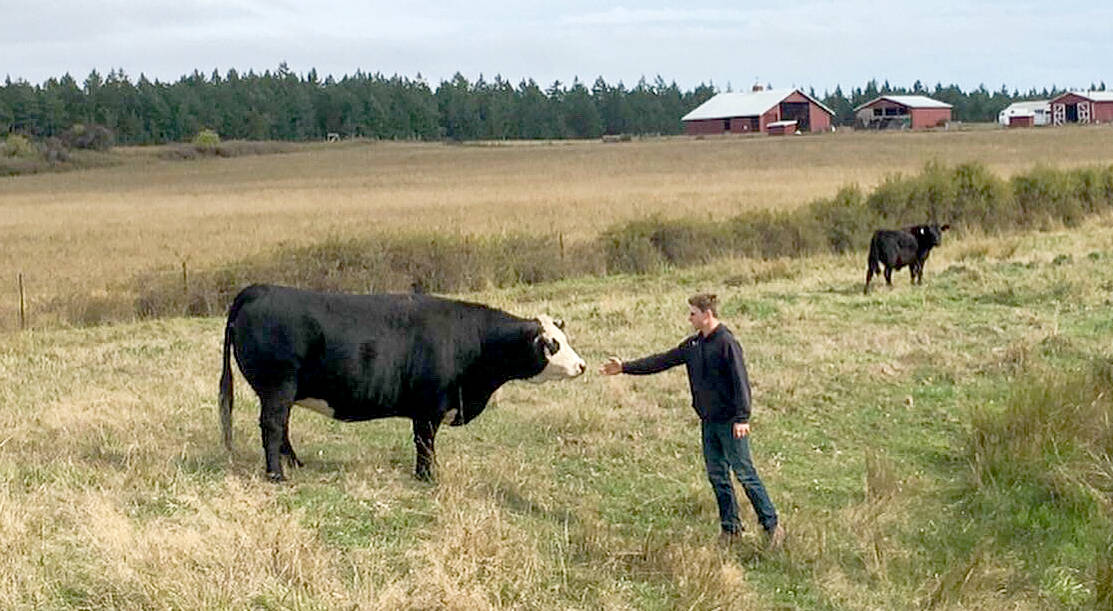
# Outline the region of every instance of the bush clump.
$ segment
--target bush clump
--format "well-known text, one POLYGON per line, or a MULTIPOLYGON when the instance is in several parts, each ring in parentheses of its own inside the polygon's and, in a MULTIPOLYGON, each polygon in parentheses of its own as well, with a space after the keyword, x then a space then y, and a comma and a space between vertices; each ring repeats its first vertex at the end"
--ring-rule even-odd
POLYGON ((640 273, 664 264, 697 264, 716 257, 737 255, 767 258, 808 255, 820 252, 844 253, 866 249, 874 230, 930 223, 947 223, 960 232, 976 229, 991 233, 1015 228, 1042 227, 1050 223, 1077 224, 1084 216, 1113 208, 1113 167, 1060 170, 1041 166, 1005 181, 993 175, 983 164, 972 162, 950 167, 932 162, 917 176, 889 175, 868 196, 854 185, 842 188, 833 198, 817 200, 797 211, 750 213, 721 221, 699 222, 653 218, 634 221, 607 230, 600 239, 609 270, 640 273))
POLYGON ((113 132, 105 126, 96 124, 86 126, 79 123, 73 125, 61 134, 59 138, 66 147, 74 149, 105 151, 113 147, 115 143, 115 138, 113 132))
POLYGON ((206 128, 199 131, 190 142, 196 149, 215 152, 216 149, 221 142, 221 138, 217 132, 211 129, 206 128))
POLYGON ((572 246, 563 254, 560 235, 511 234, 490 236, 419 234, 406 235, 392 234, 355 239, 333 239, 314 245, 280 249, 218 269, 195 273, 184 282, 180 273, 170 272, 144 274, 134 280, 136 315, 145 318, 187 315, 209 316, 223 314, 237 291, 250 284, 262 282, 291 285, 313 290, 359 292, 400 292, 414 291, 442 293, 545 282, 576 275, 601 273, 600 260, 580 245, 572 246))
POLYGON ((27 159, 39 157, 39 152, 29 139, 24 136, 12 133, 8 135, 5 141, 0 144, 0 156, 27 159))
MULTIPOLYGON (((264 141, 219 141, 219 135, 215 135, 218 140, 215 144, 198 144, 194 142, 166 147, 160 150, 157 155, 161 159, 172 161, 192 160, 207 156, 223 157, 227 158, 254 155, 276 154, 289 152, 295 149, 293 144, 284 142, 264 141)), ((201 140, 211 142, 211 138, 201 140)))

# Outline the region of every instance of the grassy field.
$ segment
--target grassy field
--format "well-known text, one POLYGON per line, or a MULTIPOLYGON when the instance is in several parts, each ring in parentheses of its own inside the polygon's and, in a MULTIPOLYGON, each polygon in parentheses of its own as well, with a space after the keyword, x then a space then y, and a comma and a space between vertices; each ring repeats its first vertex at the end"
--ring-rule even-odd
POLYGON ((149 270, 205 269, 279 247, 316 244, 327 238, 356 238, 377 232, 405 234, 420 231, 477 234, 534 231, 543 235, 563 234, 570 243, 591 238, 616 223, 651 215, 702 218, 768 208, 790 208, 833 195, 843 185, 856 183, 867 189, 892 172, 918 172, 930 159, 951 164, 979 160, 1003 178, 1042 162, 1064 167, 1109 163, 1113 129, 1095 127, 1047 130, 980 130, 930 133, 845 133, 789 138, 653 139, 626 143, 570 142, 459 146, 412 143, 346 143, 332 146, 310 145, 292 154, 172 162, 159 159, 152 149, 119 150, 120 165, 100 170, 0 178, 0 296, 0 331, 18 324, 15 274, 24 274, 33 325, 56 325, 53 303, 77 295, 100 296, 134 291, 129 282, 149 270))
POLYGON ((264 157, 168 162, 143 149, 122 150, 123 165, 93 171, 0 179, 0 265, 12 287, 0 291, 0 404, 0 608, 413 608, 680 609, 1108 608, 1113 605, 1113 361, 1109 309, 1113 299, 1113 217, 1094 217, 1070 229, 946 240, 928 262, 923 287, 908 287, 907 274, 863 297, 864 253, 766 261, 739 259, 639 276, 590 277, 458 295, 527 315, 545 312, 566 318, 571 340, 593 369, 589 376, 544 388, 513 383, 468 427, 444 429, 438 439, 441 481, 434 487, 415 481, 408 420, 340 424, 300 409, 292 419, 292 441, 307 465, 280 486, 264 481, 254 396, 237 374, 234 454, 221 446, 216 411, 222 319, 168 319, 76 329, 36 316, 36 306, 78 292, 97 292, 152 268, 204 268, 280 245, 417 229, 485 233, 532 227, 585 240, 613 223, 649 214, 700 215, 802 205, 853 181, 868 187, 892 171, 916 172, 928 161, 981 161, 1004 177, 1043 161, 1061 166, 1108 164, 1113 129, 1084 129, 647 141, 464 146, 353 143, 264 157), (716 509, 700 459, 698 430, 682 372, 608 379, 593 372, 609 354, 630 358, 675 345, 688 332, 685 298, 705 289, 722 295, 723 317, 745 347, 755 398, 753 454, 790 535, 784 552, 765 553, 755 523, 738 549, 718 548, 716 509), (14 274, 26 274, 34 329, 14 333, 14 274))
POLYGON ((494 406, 468 427, 443 430, 439 442, 441 483, 432 487, 413 480, 408 422, 396 420, 344 425, 301 410, 293 417, 292 438, 307 465, 281 486, 264 481, 254 398, 237 375, 236 451, 230 458, 220 446, 215 409, 222 320, 184 319, 8 335, 0 345, 0 547, 0 606, 7 608, 685 608, 1035 608, 1100 607, 1113 595, 1109 524, 1113 509, 1113 440, 1106 386, 1092 397, 1100 412, 1070 426, 1066 394, 1054 396, 1036 435, 1053 450, 1004 457, 1026 471, 1011 481, 988 461, 1017 435, 981 435, 1027 399, 1024 388, 1064 388, 1109 365, 1113 219, 1104 217, 1070 230, 948 242, 932 256, 923 287, 910 288, 903 273, 895 288, 862 297, 860 256, 768 261, 733 260, 673 273, 591 279, 465 295, 523 314, 546 311, 567 318, 572 341, 594 368, 610 353, 629 358, 672 345, 687 333, 684 298, 697 289, 720 292, 724 317, 745 346, 756 397, 753 451, 790 535, 784 552, 766 554, 750 517, 750 534, 735 551, 716 547, 717 517, 699 455, 697 427, 681 371, 643 378, 595 376, 542 388, 513 383, 496 394, 494 406), (1065 432, 1081 428, 1097 434, 1094 444, 1065 432))

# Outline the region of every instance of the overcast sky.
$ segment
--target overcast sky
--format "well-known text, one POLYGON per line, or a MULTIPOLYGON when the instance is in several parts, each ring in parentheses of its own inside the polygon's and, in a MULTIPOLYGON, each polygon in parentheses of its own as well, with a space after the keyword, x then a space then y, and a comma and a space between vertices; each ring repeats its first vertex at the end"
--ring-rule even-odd
POLYGON ((652 81, 657 75, 688 90, 703 82, 743 91, 757 81, 779 87, 814 87, 819 94, 839 84, 846 88, 859 87, 872 78, 907 87, 918 79, 927 85, 956 83, 968 90, 983 82, 990 90, 1052 87, 1083 88, 1103 80, 1113 88, 1113 2, 1084 0, 1071 2, 950 0, 873 2, 865 0, 749 3, 700 0, 674 4, 650 1, 566 0, 558 2, 494 2, 487 0, 428 2, 241 0, 119 0, 112 2, 65 0, 0 0, 0 74, 37 83, 68 72, 80 82, 93 70, 123 69, 134 82, 142 72, 151 80, 174 81, 191 71, 273 71, 282 61, 300 75, 315 67, 321 76, 351 74, 358 70, 411 77, 421 74, 433 86, 459 72, 469 79, 499 75, 515 84, 530 77, 544 88, 557 79, 568 85, 575 76, 589 85, 598 77, 633 86, 643 75, 652 81))

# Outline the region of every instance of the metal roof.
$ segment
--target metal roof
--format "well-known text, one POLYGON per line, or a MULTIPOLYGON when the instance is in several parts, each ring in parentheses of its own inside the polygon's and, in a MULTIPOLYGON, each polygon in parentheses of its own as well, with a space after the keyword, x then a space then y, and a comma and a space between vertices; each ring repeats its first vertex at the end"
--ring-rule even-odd
POLYGON ((952 108, 952 105, 921 95, 882 95, 866 103, 860 105, 853 110, 857 111, 869 106, 881 100, 887 100, 906 107, 913 108, 952 108))
POLYGON ((1014 114, 1021 113, 1033 113, 1038 110, 1049 110, 1050 101, 1046 100, 1034 101, 1014 102, 1000 112, 1003 113, 1014 114))
POLYGON ((682 117, 682 121, 731 118, 733 117, 760 116, 794 93, 799 93, 833 116, 833 111, 811 96, 798 89, 771 89, 759 91, 719 93, 682 117))
POLYGON ((1051 101, 1053 101, 1067 95, 1074 95, 1088 99, 1097 102, 1109 102, 1113 101, 1113 91, 1075 91, 1062 94, 1051 101))

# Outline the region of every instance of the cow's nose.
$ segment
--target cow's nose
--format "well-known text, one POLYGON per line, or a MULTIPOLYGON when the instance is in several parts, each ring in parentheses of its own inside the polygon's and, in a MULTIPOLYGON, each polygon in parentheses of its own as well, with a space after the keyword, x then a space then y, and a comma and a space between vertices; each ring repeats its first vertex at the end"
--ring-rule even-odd
POLYGON ((582 375, 586 370, 586 362, 581 361, 576 364, 576 376, 582 375))

